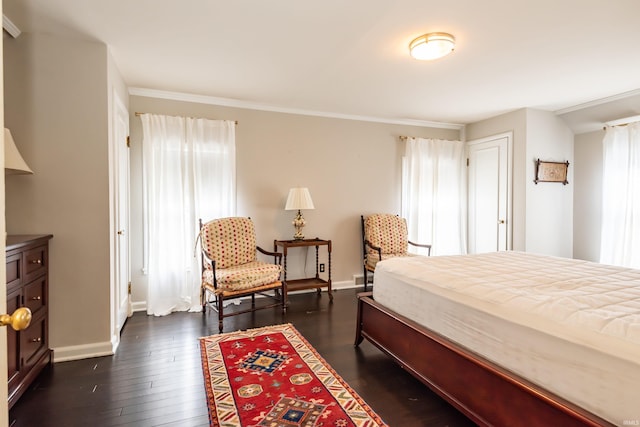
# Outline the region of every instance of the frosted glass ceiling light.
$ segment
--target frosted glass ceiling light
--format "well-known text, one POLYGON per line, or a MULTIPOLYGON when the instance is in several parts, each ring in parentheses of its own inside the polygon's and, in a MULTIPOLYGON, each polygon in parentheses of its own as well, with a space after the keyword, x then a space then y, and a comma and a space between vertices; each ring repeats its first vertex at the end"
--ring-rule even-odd
POLYGON ((453 51, 455 46, 455 38, 450 34, 437 32, 423 35, 413 40, 409 46, 412 57, 419 60, 433 60, 445 56, 453 51))

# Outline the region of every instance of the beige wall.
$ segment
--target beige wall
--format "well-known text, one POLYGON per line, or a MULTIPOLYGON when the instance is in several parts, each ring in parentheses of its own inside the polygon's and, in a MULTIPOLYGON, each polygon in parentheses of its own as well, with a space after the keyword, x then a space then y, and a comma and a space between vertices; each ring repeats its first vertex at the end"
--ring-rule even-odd
POLYGON ((573 249, 575 258, 598 262, 600 257, 601 228, 602 212, 602 184, 603 150, 602 142, 604 137, 604 130, 599 130, 594 132, 576 135, 575 140, 575 167, 574 176, 575 194, 573 223, 574 231, 573 249))
POLYGON ((525 179, 526 191, 526 251, 570 258, 573 256, 573 195, 575 187, 574 182, 573 134, 563 121, 553 113, 539 110, 527 109, 527 132, 525 165, 526 175, 525 179), (568 184, 564 185, 560 183, 534 183, 536 159, 561 162, 569 161, 570 165, 568 169, 568 184))
POLYGON ((50 244, 50 339, 52 347, 89 346, 94 343, 109 341, 109 242, 107 82, 107 50, 105 45, 71 39, 22 33, 19 38, 5 40, 4 48, 6 124, 11 130, 23 156, 35 175, 8 177, 6 184, 6 212, 8 232, 29 234, 50 233, 55 235, 50 244))
MULTIPOLYGON (((146 278, 142 273, 141 123, 135 112, 143 112, 222 119, 238 120, 236 137, 237 157, 237 214, 252 217, 256 225, 258 244, 268 249, 272 248, 274 239, 290 239, 294 232, 291 222, 295 212, 283 210, 289 187, 304 186, 309 187, 316 210, 302 212, 308 223, 303 231, 307 237, 318 237, 332 240, 332 267, 333 279, 337 285, 344 285, 353 280, 353 275, 362 273, 361 258, 360 215, 376 212, 400 213, 401 160, 403 146, 398 137, 402 135, 452 139, 460 138, 457 130, 427 128, 233 108, 137 96, 132 96, 130 100, 131 125, 132 239, 132 271, 133 301, 139 303, 146 301, 146 278)), ((289 255, 289 278, 302 276, 304 262, 301 250, 289 255)), ((313 253, 309 252, 307 272, 312 272, 313 253)))

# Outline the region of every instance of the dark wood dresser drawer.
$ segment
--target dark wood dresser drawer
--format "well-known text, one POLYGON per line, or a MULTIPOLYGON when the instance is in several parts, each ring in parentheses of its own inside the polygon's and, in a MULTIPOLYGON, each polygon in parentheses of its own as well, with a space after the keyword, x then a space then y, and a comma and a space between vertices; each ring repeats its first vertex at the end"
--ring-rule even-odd
POLYGON ((47 276, 43 276, 35 280, 35 281, 24 286, 24 305, 31 310, 33 316, 37 316, 39 312, 47 303, 46 299, 47 297, 47 276))
MULTIPOLYGON (((19 333, 10 327, 6 327, 7 331, 8 363, 8 379, 9 389, 13 389, 19 383, 21 370, 20 339, 19 333)), ((12 313, 21 306, 22 296, 20 289, 8 293, 7 300, 7 313, 12 313)))
POLYGON ((27 283, 37 277, 46 273, 48 261, 47 257, 48 253, 46 244, 26 251, 23 254, 24 276, 23 283, 27 283))
POLYGON ((7 289, 9 290, 12 288, 21 284, 22 274, 23 274, 22 257, 22 253, 13 253, 15 254, 8 255, 6 261, 6 279, 7 289))
POLYGON ((23 369, 28 369, 36 363, 41 355, 46 351, 49 351, 47 345, 47 317, 42 317, 37 319, 32 320, 31 324, 28 328, 21 332, 21 350, 23 366, 23 369))

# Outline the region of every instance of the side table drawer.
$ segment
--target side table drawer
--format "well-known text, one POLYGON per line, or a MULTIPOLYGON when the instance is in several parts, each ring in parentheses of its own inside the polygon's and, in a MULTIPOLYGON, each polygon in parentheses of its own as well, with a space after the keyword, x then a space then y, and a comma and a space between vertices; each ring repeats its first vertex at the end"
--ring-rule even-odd
POLYGON ((24 252, 23 256, 24 270, 24 274, 23 283, 27 283, 40 275, 45 274, 47 270, 48 261, 47 256, 47 246, 40 246, 24 252))
POLYGON ((37 315, 39 310, 46 306, 47 277, 46 275, 37 279, 33 282, 24 286, 24 305, 31 310, 33 316, 37 315))

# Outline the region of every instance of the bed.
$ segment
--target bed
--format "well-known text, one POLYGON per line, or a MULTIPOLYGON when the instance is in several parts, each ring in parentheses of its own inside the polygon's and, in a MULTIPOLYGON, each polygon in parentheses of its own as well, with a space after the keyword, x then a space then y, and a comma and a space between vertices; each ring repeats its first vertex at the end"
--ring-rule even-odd
POLYGON ((366 338, 479 425, 560 425, 565 426, 640 425, 640 271, 569 259, 511 251, 465 256, 413 257, 383 261, 376 267, 373 292, 359 294, 356 346, 366 338))

